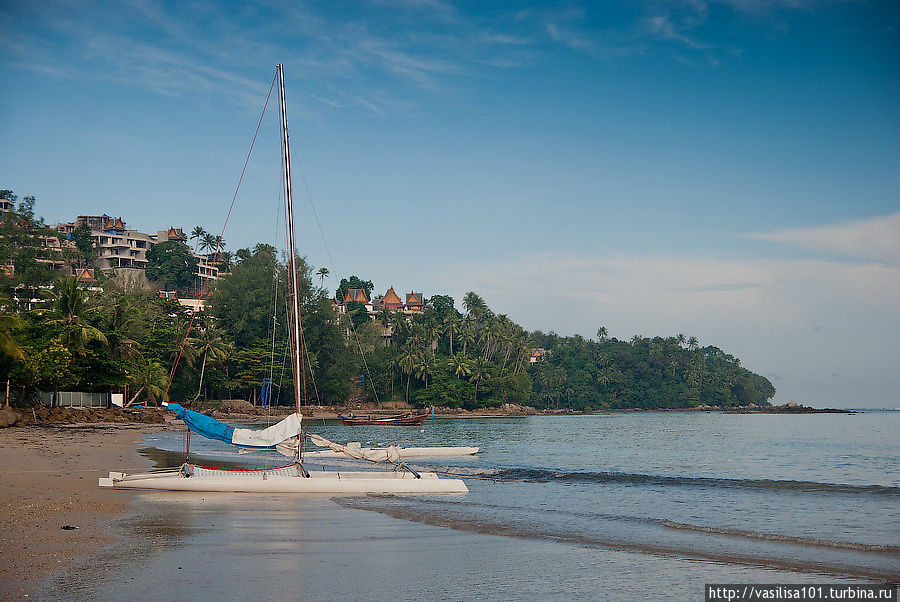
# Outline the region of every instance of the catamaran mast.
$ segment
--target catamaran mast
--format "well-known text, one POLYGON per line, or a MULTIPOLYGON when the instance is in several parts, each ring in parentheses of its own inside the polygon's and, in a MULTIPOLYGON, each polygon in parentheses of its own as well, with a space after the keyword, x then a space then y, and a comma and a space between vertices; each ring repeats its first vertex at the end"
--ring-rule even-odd
POLYGON ((290 321, 292 352, 291 352, 296 409, 299 413, 305 389, 302 384, 305 380, 305 375, 302 364, 302 331, 300 327, 299 295, 298 291, 293 210, 292 203, 291 167, 286 109, 283 65, 277 64, 276 71, 278 76, 280 89, 280 110, 282 125, 282 152, 284 183, 284 195, 286 207, 286 223, 288 243, 289 261, 290 309, 290 321))

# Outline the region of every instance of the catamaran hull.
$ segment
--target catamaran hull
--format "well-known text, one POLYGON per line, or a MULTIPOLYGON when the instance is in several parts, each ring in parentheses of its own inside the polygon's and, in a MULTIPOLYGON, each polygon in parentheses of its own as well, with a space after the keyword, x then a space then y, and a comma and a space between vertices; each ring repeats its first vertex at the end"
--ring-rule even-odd
MULTIPOLYGON (((401 459, 429 457, 446 457, 475 455, 479 451, 479 447, 467 447, 461 446, 455 447, 446 446, 442 447, 400 447, 395 449, 401 459)), ((331 458, 346 458, 345 453, 327 449, 326 450, 306 451, 303 454, 304 459, 331 458)), ((383 448, 360 448, 379 461, 384 461, 388 456, 388 450, 383 448)))
POLYGON ((335 472, 310 473, 310 477, 285 477, 275 476, 266 478, 241 476, 187 477, 174 473, 129 475, 124 473, 111 472, 109 478, 99 478, 99 486, 118 489, 142 489, 149 490, 245 493, 296 493, 354 495, 377 494, 460 494, 469 492, 465 484, 461 479, 441 479, 434 473, 419 473, 421 477, 417 479, 409 473, 335 472))

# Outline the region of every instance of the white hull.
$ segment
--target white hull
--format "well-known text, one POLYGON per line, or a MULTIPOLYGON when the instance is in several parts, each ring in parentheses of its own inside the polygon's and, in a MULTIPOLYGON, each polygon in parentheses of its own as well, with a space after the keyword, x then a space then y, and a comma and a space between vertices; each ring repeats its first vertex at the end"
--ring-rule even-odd
MULTIPOLYGON (((445 446, 443 447, 400 447, 396 448, 400 458, 445 457, 474 455, 479 451, 479 447, 455 447, 445 446)), ((347 456, 341 452, 326 449, 314 451, 304 451, 303 459, 330 458, 346 458, 347 456)), ((374 458, 381 462, 386 458, 389 450, 382 448, 360 448, 366 455, 375 454, 374 458)))
POLYGON ((222 476, 198 476, 186 477, 179 471, 163 473, 129 474, 110 472, 109 478, 99 478, 99 486, 120 489, 134 489, 212 492, 305 493, 358 495, 362 494, 467 493, 468 489, 461 479, 441 479, 434 473, 420 473, 421 479, 407 472, 311 472, 309 477, 295 476, 228 475, 222 476))

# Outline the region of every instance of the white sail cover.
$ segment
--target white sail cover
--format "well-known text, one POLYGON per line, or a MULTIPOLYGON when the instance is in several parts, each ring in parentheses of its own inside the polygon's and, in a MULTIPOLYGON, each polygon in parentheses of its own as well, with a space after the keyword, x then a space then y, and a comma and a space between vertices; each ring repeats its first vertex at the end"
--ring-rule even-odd
POLYGON ((235 428, 231 442, 236 445, 259 447, 271 447, 289 439, 298 437, 301 426, 301 415, 295 412, 276 424, 265 429, 259 430, 235 428))
POLYGON ((401 458, 396 447, 392 445, 385 449, 379 450, 364 449, 359 447, 342 445, 328 440, 320 436, 308 432, 308 437, 317 445, 323 447, 327 447, 337 452, 343 453, 349 457, 357 459, 362 459, 374 462, 387 462, 396 463, 401 458))

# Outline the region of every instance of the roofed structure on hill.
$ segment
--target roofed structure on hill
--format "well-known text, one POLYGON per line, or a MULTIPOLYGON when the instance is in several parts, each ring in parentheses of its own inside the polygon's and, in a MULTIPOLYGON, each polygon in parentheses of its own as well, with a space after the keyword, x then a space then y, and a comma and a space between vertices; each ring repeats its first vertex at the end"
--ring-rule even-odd
POLYGON ((365 289, 359 288, 346 288, 344 294, 342 303, 357 302, 365 304, 369 303, 369 299, 365 289))
POLYGON ((172 240, 182 242, 186 242, 188 239, 182 230, 182 228, 178 228, 170 227, 167 233, 167 240, 172 240))
POLYGON ((121 217, 113 218, 109 216, 103 216, 106 218, 103 225, 102 230, 105 231, 125 231, 125 223, 121 217))
POLYGON ((424 311, 424 303, 423 294, 420 292, 411 292, 406 294, 406 308, 411 311, 419 310, 424 311))
POLYGON ((97 282, 97 280, 94 273, 94 269, 88 268, 82 268, 75 271, 75 277, 82 283, 90 283, 92 284, 97 282))
POLYGON ((403 308, 404 304, 403 302, 395 292, 393 287, 390 287, 381 300, 382 305, 392 310, 399 310, 403 308))

